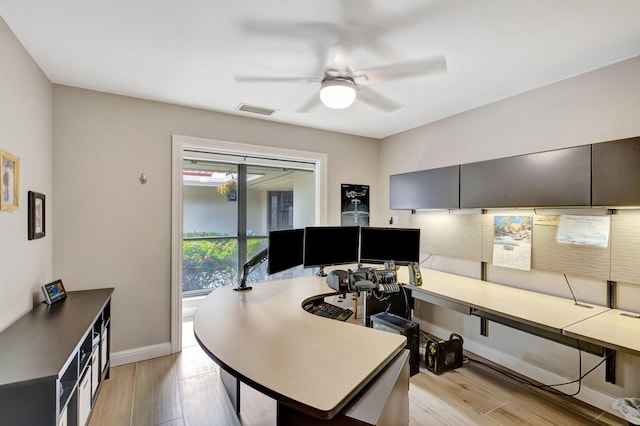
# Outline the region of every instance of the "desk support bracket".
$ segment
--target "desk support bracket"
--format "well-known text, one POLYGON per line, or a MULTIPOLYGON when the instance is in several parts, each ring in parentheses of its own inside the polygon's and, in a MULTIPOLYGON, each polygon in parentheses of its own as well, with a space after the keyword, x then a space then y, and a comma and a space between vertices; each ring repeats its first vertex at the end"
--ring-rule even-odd
POLYGON ((607 281, 607 304, 609 308, 614 309, 616 308, 616 298, 617 282, 615 281, 607 281))
MULTIPOLYGON (((605 354, 606 358, 605 363, 605 376, 606 382, 614 384, 616 383, 616 351, 612 349, 605 348, 605 354)), ((617 304, 616 301, 617 281, 607 281, 607 304, 610 309, 615 309, 617 304)))
POLYGON ((616 383, 616 351, 612 349, 605 348, 605 356, 607 357, 605 363, 605 376, 606 382, 614 384, 616 383))
MULTIPOLYGON (((490 336, 489 335, 489 322, 487 318, 481 317, 480 320, 480 335, 486 337, 490 336)), ((487 262, 481 262, 481 280, 486 282, 488 279, 487 262)))
POLYGON ((575 338, 568 337, 560 333, 547 330, 523 323, 482 311, 474 310, 472 314, 501 324, 525 332, 568 346, 575 348, 600 357, 604 356, 605 352, 605 348, 599 345, 583 341, 578 342, 575 338))
POLYGON ((480 320, 480 334, 485 337, 488 337, 489 332, 488 331, 488 325, 489 323, 487 319, 483 317, 481 317, 480 320))

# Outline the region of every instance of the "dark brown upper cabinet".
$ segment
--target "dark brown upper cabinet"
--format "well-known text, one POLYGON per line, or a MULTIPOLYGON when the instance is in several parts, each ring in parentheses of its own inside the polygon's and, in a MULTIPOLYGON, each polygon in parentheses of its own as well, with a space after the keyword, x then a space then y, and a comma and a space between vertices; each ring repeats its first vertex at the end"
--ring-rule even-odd
POLYGON ((592 144, 592 206, 640 206, 640 137, 592 144))
POLYGON ((459 209, 459 165, 452 166, 419 171, 392 175, 390 177, 390 209, 459 209))
POLYGON ((591 203, 591 145, 574 147, 460 165, 460 208, 552 207, 588 207, 591 203))

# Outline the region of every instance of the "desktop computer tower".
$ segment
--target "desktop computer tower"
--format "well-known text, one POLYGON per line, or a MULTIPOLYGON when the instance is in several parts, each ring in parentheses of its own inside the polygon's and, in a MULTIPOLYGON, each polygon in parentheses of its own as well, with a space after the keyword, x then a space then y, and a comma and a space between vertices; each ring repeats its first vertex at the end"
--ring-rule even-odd
POLYGON ((410 351, 409 361, 410 371, 410 376, 416 375, 419 371, 420 359, 419 347, 420 341, 420 333, 419 324, 396 315, 387 312, 383 312, 370 316, 372 328, 404 335, 407 339, 406 349, 410 351))
POLYGON ((377 291, 367 291, 364 300, 364 325, 371 328, 371 317, 378 313, 385 312, 393 314, 406 319, 411 319, 411 312, 413 308, 413 298, 410 291, 403 285, 399 285, 400 291, 395 293, 383 293, 381 298, 377 291))

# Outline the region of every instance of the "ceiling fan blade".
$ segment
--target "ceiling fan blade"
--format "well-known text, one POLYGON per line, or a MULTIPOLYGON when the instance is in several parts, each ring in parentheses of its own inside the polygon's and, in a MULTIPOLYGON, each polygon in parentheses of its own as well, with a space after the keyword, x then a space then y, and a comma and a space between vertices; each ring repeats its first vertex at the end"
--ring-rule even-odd
POLYGON ((237 82, 285 82, 308 83, 322 83, 322 78, 310 77, 300 77, 286 76, 282 77, 278 76, 263 76, 241 75, 235 75, 234 78, 237 82))
POLYGON ((429 75, 437 73, 443 73, 447 71, 447 63, 444 55, 431 56, 431 57, 399 62, 360 70, 354 72, 354 77, 358 80, 358 84, 371 84, 389 80, 429 75))
POLYGON ((240 23, 241 30, 250 34, 256 34, 270 36, 274 36, 290 38, 305 38, 307 37, 318 38, 329 36, 336 33, 338 29, 338 25, 333 23, 323 22, 314 22, 316 21, 294 23, 283 21, 267 21, 245 20, 240 23))
POLYGON ((320 100, 318 92, 313 95, 307 101, 296 110, 298 112, 305 113, 309 112, 314 109, 320 104, 320 100))
POLYGON ((392 112, 402 108, 403 105, 398 103, 377 91, 369 87, 358 87, 357 99, 385 112, 392 112))

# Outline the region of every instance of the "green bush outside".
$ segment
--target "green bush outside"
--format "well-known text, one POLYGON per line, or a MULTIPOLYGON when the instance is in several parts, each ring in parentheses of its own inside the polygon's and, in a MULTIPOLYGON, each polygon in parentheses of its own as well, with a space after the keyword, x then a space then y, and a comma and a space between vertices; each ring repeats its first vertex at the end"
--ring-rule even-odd
MULTIPOLYGON (((183 292, 190 292, 214 289, 218 287, 233 285, 237 285, 237 269, 238 243, 236 238, 217 238, 206 240, 183 240, 183 292)), ((266 238, 264 239, 248 239, 247 244, 248 260, 267 245, 266 238)), ((224 237, 225 235, 212 232, 194 232, 183 234, 183 239, 193 238, 224 237)))

